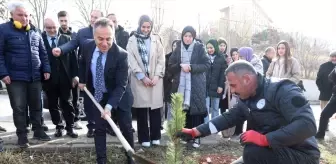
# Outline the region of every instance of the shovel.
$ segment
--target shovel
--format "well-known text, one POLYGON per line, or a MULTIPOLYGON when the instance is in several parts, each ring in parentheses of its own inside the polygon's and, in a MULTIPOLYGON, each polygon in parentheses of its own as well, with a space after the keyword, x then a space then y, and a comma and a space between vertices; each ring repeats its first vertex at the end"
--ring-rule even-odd
MULTIPOLYGON (((108 123, 109 123, 116 135, 119 140, 129 156, 132 157, 133 162, 134 162, 137 164, 154 164, 156 163, 140 155, 136 154, 133 148, 132 148, 124 137, 119 129, 114 122, 110 117, 105 117, 108 123)), ((100 104, 96 101, 94 97, 86 87, 84 87, 84 90, 88 96, 99 110, 102 114, 104 111, 104 110, 100 104)))

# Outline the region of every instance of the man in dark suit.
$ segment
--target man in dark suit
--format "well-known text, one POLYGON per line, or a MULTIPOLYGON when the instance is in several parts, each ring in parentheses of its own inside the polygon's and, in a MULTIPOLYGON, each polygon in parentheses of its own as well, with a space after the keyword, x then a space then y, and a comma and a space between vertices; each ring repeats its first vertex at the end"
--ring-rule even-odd
MULTIPOLYGON (((66 54, 71 51, 76 49, 79 48, 78 53, 78 57, 79 61, 82 55, 82 48, 81 48, 84 42, 88 39, 93 39, 93 31, 92 27, 94 23, 98 18, 103 17, 103 12, 98 10, 92 10, 90 17, 91 15, 90 25, 87 27, 80 29, 76 35, 76 37, 72 38, 70 42, 59 47, 52 49, 54 56, 59 56, 62 54, 66 54)), ((87 137, 92 138, 94 134, 95 122, 94 124, 92 110, 93 105, 91 101, 86 101, 90 99, 89 98, 85 93, 84 96, 84 107, 85 113, 87 117, 88 122, 87 126, 88 130, 87 137)))
MULTIPOLYGON (((106 130, 109 125, 105 119, 111 116, 111 111, 116 114, 120 129, 128 142, 133 147, 134 145, 132 129, 131 111, 129 105, 132 104, 133 99, 128 84, 128 63, 127 52, 116 44, 114 40, 115 31, 113 26, 110 25, 110 21, 106 18, 100 18, 95 23, 93 27, 94 35, 94 40, 87 40, 82 46, 83 54, 80 61, 79 78, 79 88, 83 89, 86 86, 89 91, 94 94, 95 99, 104 107, 104 112, 100 113, 98 109, 93 109, 94 113, 94 119, 96 126, 94 137, 98 164, 106 164, 106 130)), ((132 162, 129 157, 128 163, 132 162)))
POLYGON ((63 55, 59 57, 54 57, 52 54, 52 48, 55 48, 56 46, 64 44, 70 41, 70 37, 65 35, 57 35, 57 30, 56 23, 51 19, 47 18, 44 22, 45 31, 42 35, 43 40, 47 51, 49 60, 51 67, 51 75, 50 79, 44 82, 43 88, 46 92, 48 99, 49 110, 50 112, 53 124, 56 125, 55 137, 59 137, 63 136, 64 127, 61 115, 63 114, 66 123, 66 127, 67 135, 73 138, 77 138, 78 135, 73 129, 75 113, 72 101, 71 89, 77 84, 78 80, 74 80, 78 77, 78 64, 77 59, 75 55, 75 51, 70 51, 67 55, 63 55), (61 109, 60 111, 59 106, 61 109))
MULTIPOLYGON (((76 37, 76 33, 72 31, 72 29, 69 25, 69 19, 68 12, 64 11, 60 11, 57 15, 58 21, 60 26, 58 30, 58 34, 62 34, 72 37, 70 38, 76 37)), ((82 129, 82 125, 79 118, 80 109, 79 108, 79 89, 77 85, 73 88, 72 89, 72 103, 75 110, 74 130, 75 129, 82 129)), ((77 54, 76 55, 77 57, 77 54)))

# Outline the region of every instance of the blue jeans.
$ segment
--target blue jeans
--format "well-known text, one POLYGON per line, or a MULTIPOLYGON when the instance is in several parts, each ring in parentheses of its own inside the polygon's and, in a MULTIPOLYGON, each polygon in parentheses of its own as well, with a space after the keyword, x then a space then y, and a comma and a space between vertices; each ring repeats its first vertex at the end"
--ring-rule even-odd
POLYGON ((211 111, 211 118, 210 120, 214 118, 219 115, 219 104, 220 98, 208 97, 206 99, 207 112, 208 111, 207 117, 204 118, 204 122, 208 122, 209 121, 210 113, 210 109, 211 111))
POLYGON ((171 103, 165 102, 164 108, 165 106, 166 109, 164 110, 167 110, 167 121, 173 120, 172 119, 172 110, 171 103))
POLYGON ((26 136, 27 134, 27 129, 26 131, 27 123, 27 106, 29 106, 29 114, 30 118, 29 118, 31 125, 37 129, 35 130, 40 130, 41 128, 41 117, 42 113, 41 104, 42 104, 41 99, 41 95, 42 87, 41 82, 35 81, 37 82, 35 82, 12 81, 11 84, 7 85, 8 96, 9 96, 11 106, 13 110, 13 114, 14 124, 17 130, 16 131, 17 136, 26 136))

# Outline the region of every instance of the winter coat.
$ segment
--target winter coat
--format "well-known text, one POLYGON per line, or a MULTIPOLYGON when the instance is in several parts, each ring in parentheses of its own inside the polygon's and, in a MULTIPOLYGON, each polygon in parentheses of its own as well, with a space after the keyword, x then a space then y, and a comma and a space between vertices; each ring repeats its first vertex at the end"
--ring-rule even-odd
MULTIPOLYGON (((202 115, 207 113, 206 102, 206 73, 210 67, 210 62, 209 58, 206 54, 203 43, 196 42, 192 53, 190 61, 191 71, 191 91, 190 104, 189 115, 202 115)), ((180 75, 181 71, 181 41, 177 42, 177 48, 173 52, 172 56, 169 59, 168 70, 172 75, 172 86, 171 93, 175 93, 178 91, 180 75)))
POLYGON ((284 64, 280 64, 280 60, 278 59, 273 60, 269 67, 269 68, 266 74, 267 77, 273 77, 281 79, 286 78, 287 78, 297 84, 299 83, 300 79, 300 72, 301 74, 300 68, 300 64, 297 59, 293 58, 295 57, 291 57, 289 58, 288 59, 288 64, 287 73, 285 73, 284 68, 284 64), (281 71, 282 70, 284 71, 281 71))
POLYGON ((329 101, 330 98, 332 94, 333 83, 328 80, 328 77, 331 72, 332 72, 336 65, 336 64, 334 64, 330 61, 327 62, 322 64, 319 69, 317 74, 316 83, 317 86, 320 92, 319 99, 319 100, 324 101, 329 101))
POLYGON ((43 80, 43 73, 50 73, 50 65, 48 59, 48 57, 44 43, 40 34, 36 29, 32 27, 29 31, 20 30, 15 28, 12 21, 10 21, 0 25, 0 79, 9 76, 11 80, 24 81, 30 82, 43 80))
POLYGON ((129 60, 131 72, 130 80, 131 82, 131 89, 134 96, 134 100, 133 107, 136 108, 148 108, 155 109, 163 107, 163 80, 165 68, 165 56, 162 43, 160 37, 152 33, 150 37, 151 41, 151 46, 149 58, 149 64, 148 66, 150 71, 149 76, 150 79, 156 76, 160 77, 158 82, 155 86, 151 87, 146 87, 141 80, 138 80, 136 76, 137 73, 142 73, 146 74, 145 68, 139 53, 137 39, 135 35, 131 36, 128 42, 127 47, 127 51, 129 56, 129 60))
POLYGON ((218 87, 223 88, 223 93, 226 85, 224 84, 226 80, 225 75, 225 70, 227 67, 226 61, 224 56, 220 54, 216 54, 214 58, 213 62, 209 62, 211 63, 210 67, 207 72, 206 85, 207 83, 207 97, 213 97, 218 98, 222 97, 222 93, 217 93, 217 91, 218 87))

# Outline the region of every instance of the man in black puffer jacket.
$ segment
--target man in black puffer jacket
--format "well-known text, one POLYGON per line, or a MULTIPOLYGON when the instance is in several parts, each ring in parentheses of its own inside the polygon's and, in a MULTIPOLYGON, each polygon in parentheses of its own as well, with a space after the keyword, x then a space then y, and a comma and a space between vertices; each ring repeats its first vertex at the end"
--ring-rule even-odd
POLYGON ((122 48, 126 50, 126 48, 129 38, 130 37, 128 32, 124 30, 124 28, 118 24, 117 18, 115 14, 112 13, 107 15, 107 18, 112 21, 115 27, 115 36, 117 44, 118 45, 122 48))
POLYGON ((177 133, 177 137, 181 137, 187 140, 197 137, 201 137, 216 133, 229 128, 235 126, 237 122, 248 120, 248 130, 239 137, 243 146, 244 144, 243 159, 245 164, 256 164, 260 163, 267 164, 297 164, 301 163, 308 164, 319 164, 320 152, 315 138, 316 130, 316 125, 314 116, 311 107, 307 100, 303 95, 302 90, 294 83, 288 80, 274 81, 265 78, 255 70, 251 64, 245 61, 236 61, 228 67, 225 73, 233 93, 239 95, 239 101, 232 109, 208 122, 191 129, 182 129, 182 131, 177 133))
POLYGON ((45 80, 49 79, 50 73, 50 67, 43 41, 40 35, 35 28, 30 27, 29 22, 30 17, 26 9, 26 5, 21 2, 12 2, 9 6, 12 19, 8 22, 4 23, 0 25, 0 51, 0 79, 6 84, 11 106, 13 110, 13 117, 16 128, 16 133, 18 137, 18 142, 19 146, 24 148, 29 146, 26 128, 26 107, 29 106, 30 117, 32 125, 35 127, 34 132, 34 138, 45 141, 49 141, 51 139, 43 130, 41 126, 41 114, 42 110, 41 101, 41 93, 42 89, 41 80, 45 79, 45 80))
MULTIPOLYGON (((318 132, 316 135, 316 138, 319 139, 324 139, 326 130, 327 130, 329 120, 336 112, 336 69, 335 65, 334 68, 328 77, 330 83, 331 82, 333 84, 332 91, 332 95, 329 101, 323 110, 320 117, 320 120, 318 132)), ((335 51, 331 53, 330 56, 336 56, 336 51, 335 51)))

